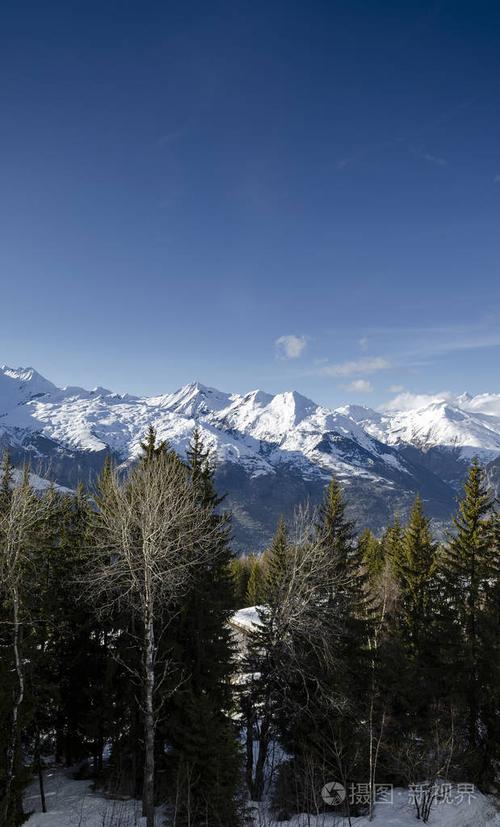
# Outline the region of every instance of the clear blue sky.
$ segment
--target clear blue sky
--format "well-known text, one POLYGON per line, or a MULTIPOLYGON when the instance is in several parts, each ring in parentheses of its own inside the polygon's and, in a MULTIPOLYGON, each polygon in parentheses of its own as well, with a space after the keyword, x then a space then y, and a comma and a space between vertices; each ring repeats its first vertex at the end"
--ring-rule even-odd
POLYGON ((31 364, 58 384, 106 385, 120 391, 158 394, 195 379, 231 391, 296 389, 328 405, 350 400, 377 406, 400 386, 414 392, 500 390, 500 5, 494 0, 426 2, 367 0, 157 2, 120 0, 41 2, 3 3, 0 16, 0 363, 31 364))

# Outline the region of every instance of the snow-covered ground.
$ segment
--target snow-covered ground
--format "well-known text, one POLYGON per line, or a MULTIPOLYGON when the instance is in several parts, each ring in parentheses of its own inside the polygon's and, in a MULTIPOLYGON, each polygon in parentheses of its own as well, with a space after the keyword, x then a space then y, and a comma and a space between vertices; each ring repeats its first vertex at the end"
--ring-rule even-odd
MULTIPOLYGON (((500 823, 500 802, 476 792, 470 801, 465 799, 458 803, 443 803, 435 806, 432 811, 429 823, 430 827, 498 827, 500 823)), ((409 790, 394 790, 392 804, 377 804, 374 819, 370 822, 367 817, 351 818, 352 827, 417 827, 423 823, 416 819, 414 807, 409 803, 409 790)), ((277 822, 255 804, 253 821, 254 827, 347 827, 348 821, 332 814, 323 814, 316 816, 304 814, 296 816, 288 822, 277 822)))
MULTIPOLYGON (((47 769, 44 774, 47 812, 42 814, 38 783, 38 779, 34 779, 27 789, 25 796, 25 811, 32 814, 26 823, 31 827, 141 827, 146 823, 141 814, 141 803, 133 800, 122 801, 105 799, 100 793, 92 791, 90 780, 75 780, 69 771, 58 769, 47 769)), ((165 824, 164 816, 159 811, 156 819, 158 827, 165 824)))
MULTIPOLYGON (((37 780, 33 780, 26 791, 25 810, 32 813, 27 823, 30 827, 143 827, 140 802, 107 800, 100 793, 92 791, 89 780, 74 780, 68 772, 58 769, 46 769, 45 777, 47 813, 42 814, 37 780)), ((471 797, 465 796, 452 802, 436 805, 432 812, 429 824, 433 827, 500 827, 500 801, 476 792, 471 797)), ((394 790, 393 803, 377 804, 374 821, 370 822, 366 817, 352 818, 352 827, 369 827, 370 823, 376 827, 418 827, 415 812, 409 800, 408 790, 394 790)), ((287 822, 276 822, 261 804, 251 807, 253 827, 347 827, 347 820, 331 814, 322 814, 318 816, 300 815, 287 822)), ((167 824, 164 813, 157 812, 157 827, 167 824)))
POLYGON ((261 607, 257 606, 253 606, 237 610, 232 616, 230 621, 231 625, 240 629, 246 632, 252 632, 257 627, 261 625, 261 623, 258 611, 261 607))

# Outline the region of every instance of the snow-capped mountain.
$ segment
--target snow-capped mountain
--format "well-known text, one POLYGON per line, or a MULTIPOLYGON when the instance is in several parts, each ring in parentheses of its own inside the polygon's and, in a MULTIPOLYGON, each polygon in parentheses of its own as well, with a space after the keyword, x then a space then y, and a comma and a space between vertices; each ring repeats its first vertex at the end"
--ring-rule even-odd
POLYGON ((149 424, 153 424, 159 436, 184 455, 196 423, 217 461, 219 483, 234 510, 240 542, 258 546, 267 539, 279 512, 290 513, 297 501, 309 497, 317 501, 327 480, 334 474, 349 488, 360 524, 382 525, 395 509, 406 511, 417 490, 427 499, 430 513, 442 520, 451 512, 457 486, 471 457, 477 453, 485 463, 500 457, 500 395, 463 396, 455 400, 436 400, 415 409, 378 412, 361 406, 347 406, 331 411, 293 391, 274 395, 258 390, 242 395, 225 393, 195 382, 173 393, 150 397, 120 395, 100 387, 89 391, 79 387, 58 388, 31 368, 7 368, 0 368, 0 444, 10 447, 15 459, 29 456, 36 471, 64 485, 73 485, 79 480, 92 481, 109 451, 121 463, 133 462, 140 452, 140 443, 149 424))
POLYGON ((355 419, 366 432, 390 445, 412 445, 425 451, 438 446, 459 452, 463 460, 470 460, 474 455, 487 462, 500 454, 500 395, 482 395, 474 397, 465 394, 453 401, 446 399, 437 399, 425 405, 408 410, 389 410, 382 413, 358 406, 348 406, 343 409, 347 415, 355 419))

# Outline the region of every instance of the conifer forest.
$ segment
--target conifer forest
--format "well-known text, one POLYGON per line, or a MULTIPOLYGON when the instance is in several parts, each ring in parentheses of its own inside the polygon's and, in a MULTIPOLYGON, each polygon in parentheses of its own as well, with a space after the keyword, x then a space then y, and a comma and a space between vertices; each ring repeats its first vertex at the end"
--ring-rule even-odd
POLYGON ((360 535, 346 516, 345 494, 334 478, 326 488, 322 507, 312 510, 306 502, 289 524, 279 518, 271 545, 261 554, 234 555, 231 545, 231 517, 214 485, 212 460, 196 430, 185 462, 149 428, 139 460, 125 472, 108 461, 94 487, 67 494, 54 487, 33 491, 27 466, 15 478, 8 452, 3 457, 0 497, 0 825, 16 827, 29 817, 28 784, 41 812, 50 814, 51 798, 45 794, 50 767, 70 772, 109 800, 140 802, 140 823, 200 827, 239 827, 250 822, 252 808, 265 801, 268 824, 290 820, 299 814, 335 816, 337 824, 373 817, 382 788, 418 786, 413 815, 426 823, 432 819, 437 782, 468 783, 483 794, 495 794, 500 778, 500 517, 478 462, 472 463, 449 534, 436 541, 421 498, 416 498, 408 521, 395 518, 379 537, 365 529, 360 535), (327 781, 336 781, 345 790, 362 785, 365 795, 326 804, 322 791, 327 781))

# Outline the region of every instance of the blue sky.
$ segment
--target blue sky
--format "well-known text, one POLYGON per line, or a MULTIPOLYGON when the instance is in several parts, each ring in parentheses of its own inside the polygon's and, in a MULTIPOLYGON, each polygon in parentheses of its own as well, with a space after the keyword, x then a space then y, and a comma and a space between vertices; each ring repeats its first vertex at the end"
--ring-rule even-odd
POLYGON ((368 0, 153 2, 147 0, 36 2, 3 3, 0 18, 0 363, 32 365, 58 384, 100 385, 141 393, 164 392, 195 379, 230 391, 297 389, 326 405, 350 401, 379 406, 400 388, 415 392, 499 390, 500 334, 500 6, 492 0, 427 2, 368 0))

